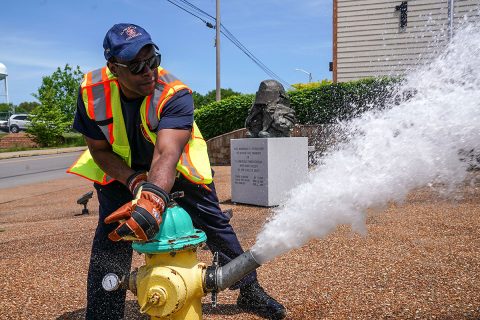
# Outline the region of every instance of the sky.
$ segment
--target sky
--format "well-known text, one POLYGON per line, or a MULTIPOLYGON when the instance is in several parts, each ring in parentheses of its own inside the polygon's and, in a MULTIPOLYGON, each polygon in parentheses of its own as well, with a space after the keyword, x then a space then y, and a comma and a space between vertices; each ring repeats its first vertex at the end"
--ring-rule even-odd
MULTIPOLYGON (((183 81, 193 90, 203 94, 215 89, 215 30, 209 28, 199 19, 183 11, 166 0, 86 0, 80 1, 58 0, 31 0, 23 1, 1 0, 0 62, 7 66, 9 102, 17 105, 25 101, 36 101, 32 94, 37 92, 44 76, 50 75, 59 67, 63 69, 66 63, 78 67, 85 72, 101 67, 105 64, 102 43, 107 30, 116 23, 124 22, 140 25, 148 31, 157 45, 162 56, 162 66, 183 81)), ((222 0, 220 4, 221 22, 241 43, 270 69, 289 84, 308 82, 308 74, 295 69, 302 69, 312 74, 313 81, 331 79, 332 75, 327 68, 332 58, 332 0, 222 0)), ((220 42, 221 54, 221 87, 245 93, 255 93, 261 81, 271 78, 222 34, 220 42)), ((193 4, 215 17, 216 0, 189 0, 193 4)), ((0 95, 0 102, 5 102, 5 97, 0 95)), ((4 95, 3 82, 0 93, 4 95)))

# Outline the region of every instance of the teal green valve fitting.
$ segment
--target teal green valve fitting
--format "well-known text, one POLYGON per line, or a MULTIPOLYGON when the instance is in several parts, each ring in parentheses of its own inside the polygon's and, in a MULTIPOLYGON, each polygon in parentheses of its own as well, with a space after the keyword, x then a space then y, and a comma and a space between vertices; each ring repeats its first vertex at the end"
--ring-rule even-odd
POLYGON ((145 242, 134 242, 132 246, 134 250, 141 253, 152 254, 163 253, 175 251, 179 251, 198 246, 207 240, 206 234, 202 231, 193 227, 192 221, 189 215, 184 209, 177 205, 175 205, 168 208, 167 209, 162 216, 163 220, 158 233, 151 241, 145 242))

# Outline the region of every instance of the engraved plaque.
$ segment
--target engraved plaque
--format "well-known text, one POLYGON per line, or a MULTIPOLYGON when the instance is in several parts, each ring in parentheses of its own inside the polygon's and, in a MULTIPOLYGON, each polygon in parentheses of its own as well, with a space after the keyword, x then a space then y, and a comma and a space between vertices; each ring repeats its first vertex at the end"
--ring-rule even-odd
POLYGON ((283 138, 231 139, 231 172, 232 202, 236 202, 264 206, 277 206, 286 198, 287 194, 293 187, 306 180, 308 172, 308 148, 307 137, 287 137, 283 138))

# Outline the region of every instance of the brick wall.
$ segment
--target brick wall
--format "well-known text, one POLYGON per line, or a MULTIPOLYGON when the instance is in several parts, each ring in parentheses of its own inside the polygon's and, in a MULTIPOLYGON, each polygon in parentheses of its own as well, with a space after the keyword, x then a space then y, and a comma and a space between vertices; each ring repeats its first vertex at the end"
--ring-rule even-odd
POLYGON ((207 141, 207 145, 210 161, 212 165, 230 165, 230 139, 240 139, 245 137, 246 129, 242 128, 213 138, 207 141))
MULTIPOLYGON (((334 126, 330 125, 296 125, 291 136, 296 137, 308 137, 309 153, 309 161, 311 164, 316 162, 317 156, 322 154, 326 150, 328 146, 335 142, 334 133, 334 126)), ((230 140, 244 138, 247 129, 243 128, 213 138, 207 141, 207 146, 211 164, 214 165, 230 165, 230 140)))
POLYGON ((0 149, 12 148, 16 147, 19 148, 24 147, 31 148, 38 147, 38 144, 34 142, 34 141, 28 134, 24 133, 10 133, 2 138, 0 141, 0 149))

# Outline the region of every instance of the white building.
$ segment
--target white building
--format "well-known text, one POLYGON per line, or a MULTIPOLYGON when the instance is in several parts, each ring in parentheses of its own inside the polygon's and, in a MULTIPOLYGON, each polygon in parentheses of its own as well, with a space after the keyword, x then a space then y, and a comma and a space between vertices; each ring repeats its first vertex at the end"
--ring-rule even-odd
POLYGON ((443 48, 457 28, 466 21, 473 22, 480 22, 480 0, 411 0, 407 1, 383 0, 333 0, 333 62, 332 67, 334 82, 340 82, 354 80, 367 77, 388 75, 393 76, 401 75, 416 65, 427 62, 443 48))

